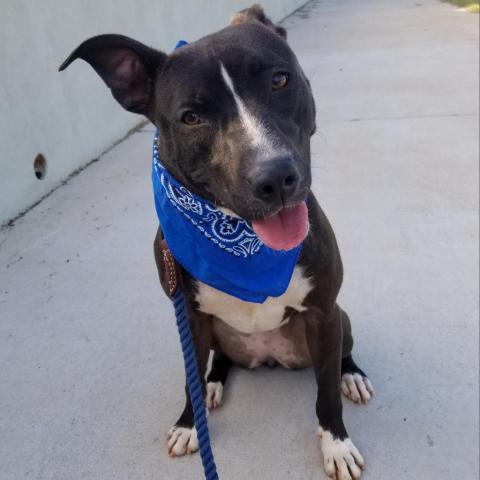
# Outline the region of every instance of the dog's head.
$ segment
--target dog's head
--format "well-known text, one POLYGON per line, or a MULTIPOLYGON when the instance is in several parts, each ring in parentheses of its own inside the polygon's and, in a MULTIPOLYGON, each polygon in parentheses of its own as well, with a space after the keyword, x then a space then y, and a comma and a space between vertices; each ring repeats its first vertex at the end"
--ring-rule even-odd
MULTIPOLYGON (((116 35, 103 35, 86 40, 67 59, 59 69, 64 70, 75 59, 80 58, 90 63, 111 90, 114 97, 125 109, 148 117, 158 127, 160 139, 159 150, 163 165, 190 190, 252 223, 260 235, 282 236, 282 223, 290 223, 289 230, 305 229, 305 225, 299 225, 298 215, 306 217, 305 199, 311 184, 310 161, 310 137, 315 129, 315 109, 309 83, 286 41, 286 32, 268 19, 260 7, 254 6, 233 16, 231 26, 167 54, 153 49, 127 37, 116 35)), ((291 231, 288 239, 275 245, 289 247, 298 240, 291 231)), ((264 238, 267 243, 275 247, 273 239, 264 238)))

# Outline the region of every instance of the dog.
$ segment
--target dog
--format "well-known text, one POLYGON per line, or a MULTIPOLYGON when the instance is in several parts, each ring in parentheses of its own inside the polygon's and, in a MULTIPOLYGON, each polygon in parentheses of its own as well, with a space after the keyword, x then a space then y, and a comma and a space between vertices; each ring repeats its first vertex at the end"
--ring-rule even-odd
MULTIPOLYGON (((256 301, 248 301, 213 287, 180 267, 200 373, 203 379, 206 404, 212 410, 220 405, 229 370, 233 364, 247 368, 277 364, 290 369, 313 366, 318 387, 316 410, 321 447, 326 475, 341 480, 359 479, 364 467, 364 460, 347 433, 343 420, 341 394, 358 403, 367 403, 373 395, 372 383, 352 358, 353 339, 348 315, 336 302, 343 275, 341 258, 333 231, 311 190, 310 139, 315 131, 315 106, 310 84, 287 42, 285 29, 274 24, 257 4, 234 15, 228 27, 167 54, 120 35, 101 35, 85 41, 61 64, 60 71, 79 58, 89 62, 124 109, 145 116, 157 127, 162 165, 184 188, 214 205, 229 219, 237 219, 255 232, 263 248, 287 252, 298 246, 299 250, 285 292, 256 301), (206 376, 207 364, 213 350, 211 371, 206 376)), ((191 405, 187 389, 185 410, 167 435, 168 450, 171 456, 181 456, 199 449, 191 405)), ((160 226, 154 242, 155 257, 161 280, 163 231, 160 226)), ((275 275, 270 274, 265 284, 274 283, 275 275)), ((256 271, 250 271, 249 278, 255 281, 256 271)))

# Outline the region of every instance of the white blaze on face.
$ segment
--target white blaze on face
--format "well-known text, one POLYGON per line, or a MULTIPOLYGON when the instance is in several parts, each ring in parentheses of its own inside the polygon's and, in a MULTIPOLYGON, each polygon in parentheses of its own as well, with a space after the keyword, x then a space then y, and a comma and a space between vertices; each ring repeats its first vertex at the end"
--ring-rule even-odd
POLYGON ((220 61, 220 67, 222 78, 230 91, 235 101, 241 122, 246 134, 250 140, 253 147, 270 152, 274 151, 274 146, 271 138, 269 138, 268 133, 265 127, 247 108, 245 104, 236 91, 231 77, 222 63, 220 61))

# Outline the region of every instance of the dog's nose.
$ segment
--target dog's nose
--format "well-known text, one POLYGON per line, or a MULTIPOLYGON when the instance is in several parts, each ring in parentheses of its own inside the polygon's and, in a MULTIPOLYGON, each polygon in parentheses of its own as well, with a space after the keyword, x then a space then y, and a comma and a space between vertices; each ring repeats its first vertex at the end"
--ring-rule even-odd
POLYGON ((273 204, 278 203, 285 203, 296 191, 299 180, 299 174, 292 158, 290 157, 281 157, 273 160, 264 161, 266 162, 252 171, 251 175, 254 195, 265 202, 273 204))

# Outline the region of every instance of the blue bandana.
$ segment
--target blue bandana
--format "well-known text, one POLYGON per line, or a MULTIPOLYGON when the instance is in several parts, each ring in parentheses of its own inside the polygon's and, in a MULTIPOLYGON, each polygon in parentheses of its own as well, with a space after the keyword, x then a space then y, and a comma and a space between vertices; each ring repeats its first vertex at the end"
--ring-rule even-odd
POLYGON ((281 296, 287 289, 302 246, 287 251, 276 251, 263 244, 245 220, 225 214, 209 202, 192 193, 175 179, 161 164, 158 151, 158 132, 154 138, 152 177, 156 211, 164 237, 176 260, 195 278, 223 292, 249 302, 262 303, 269 297, 281 296))

